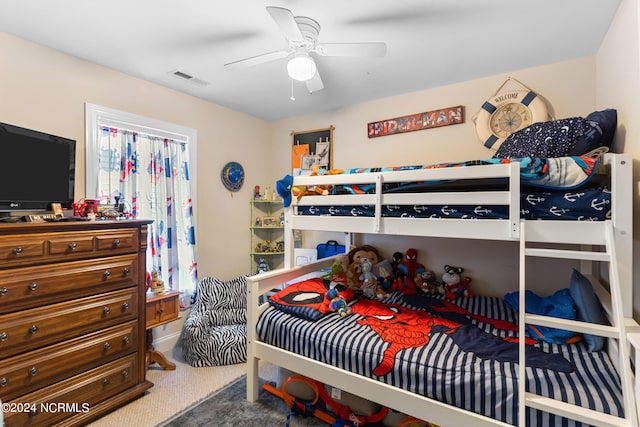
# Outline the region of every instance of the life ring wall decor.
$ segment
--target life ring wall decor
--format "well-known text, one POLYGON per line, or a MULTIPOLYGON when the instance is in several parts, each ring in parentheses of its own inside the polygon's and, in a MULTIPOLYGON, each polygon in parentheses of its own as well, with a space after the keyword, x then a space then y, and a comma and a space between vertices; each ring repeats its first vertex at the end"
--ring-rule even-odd
POLYGON ((520 83, 526 89, 522 90, 511 90, 497 93, 484 103, 474 119, 477 134, 484 146, 495 151, 509 135, 534 123, 546 121, 550 119, 545 100, 540 96, 520 83))

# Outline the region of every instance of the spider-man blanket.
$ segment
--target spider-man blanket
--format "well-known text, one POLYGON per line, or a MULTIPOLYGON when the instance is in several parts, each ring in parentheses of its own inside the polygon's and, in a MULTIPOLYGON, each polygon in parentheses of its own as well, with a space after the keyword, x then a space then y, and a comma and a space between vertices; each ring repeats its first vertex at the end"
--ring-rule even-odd
MULTIPOLYGON (((474 322, 483 322, 505 331, 517 331, 518 327, 514 323, 476 315, 446 300, 424 296, 405 296, 405 301, 421 310, 398 304, 387 304, 371 299, 361 298, 352 308, 354 313, 360 314, 363 318, 358 320, 358 324, 370 326, 388 345, 384 352, 381 362, 372 372, 376 375, 385 375, 392 370, 395 357, 399 351, 427 345, 433 333, 443 333, 449 336, 463 351, 470 352, 481 358, 514 363, 518 361, 518 344, 514 339, 497 337, 478 328, 474 322)), ((562 372, 573 372, 573 365, 561 355, 545 353, 537 347, 527 346, 526 351, 527 365, 536 368, 544 368, 562 372)), ((536 340, 527 340, 528 344, 535 344, 536 340)))

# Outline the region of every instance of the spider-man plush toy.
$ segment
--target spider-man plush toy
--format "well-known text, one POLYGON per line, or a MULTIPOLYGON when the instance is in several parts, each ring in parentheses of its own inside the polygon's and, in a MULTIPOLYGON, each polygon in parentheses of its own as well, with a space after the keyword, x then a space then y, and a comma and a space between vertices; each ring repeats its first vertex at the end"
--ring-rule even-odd
POLYGON ((407 294, 417 294, 417 286, 415 283, 415 277, 425 272, 425 266, 417 262, 417 249, 411 248, 406 251, 404 260, 398 264, 398 269, 404 277, 399 282, 398 289, 407 294))

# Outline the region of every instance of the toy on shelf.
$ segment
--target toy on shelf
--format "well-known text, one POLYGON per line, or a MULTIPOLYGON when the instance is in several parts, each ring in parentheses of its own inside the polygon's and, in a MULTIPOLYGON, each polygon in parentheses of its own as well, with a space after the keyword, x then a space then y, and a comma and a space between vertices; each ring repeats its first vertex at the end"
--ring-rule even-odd
POLYGON ((264 258, 260 258, 258 261, 257 270, 257 274, 265 273, 266 272, 270 270, 270 266, 269 265, 264 258))
POLYGON ((157 271, 152 271, 150 277, 150 291, 157 294, 164 292, 164 281, 161 280, 159 276, 157 271))
POLYGON ((470 286, 471 278, 467 277, 462 278, 461 275, 464 270, 462 267, 458 267, 447 265, 444 266, 445 272, 443 275, 442 280, 444 283, 445 293, 445 297, 450 300, 454 300, 457 298, 462 296, 469 297, 473 297, 470 286))

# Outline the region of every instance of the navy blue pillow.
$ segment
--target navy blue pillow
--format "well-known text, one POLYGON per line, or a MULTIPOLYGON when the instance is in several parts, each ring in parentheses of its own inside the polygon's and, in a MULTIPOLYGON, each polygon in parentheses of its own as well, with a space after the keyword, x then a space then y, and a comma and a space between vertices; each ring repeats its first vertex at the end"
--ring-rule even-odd
MULTIPOLYGON (((576 305, 578 314, 578 319, 590 323, 607 324, 604 311, 597 297, 589 280, 573 268, 569 291, 576 305)), ((590 352, 602 350, 605 342, 604 337, 594 335, 584 334, 584 338, 590 352)))
POLYGON ((617 124, 617 112, 613 109, 609 109, 591 113, 587 118, 577 117, 568 118, 551 121, 534 123, 508 136, 500 146, 493 158, 516 158, 533 157, 546 158, 583 155, 596 148, 605 146, 610 148, 617 124))
POLYGON ((578 139, 573 147, 567 154, 568 156, 577 155, 581 155, 599 147, 611 147, 617 125, 617 110, 613 109, 607 109, 602 111, 597 111, 590 114, 585 118, 591 127, 589 130, 578 139))

